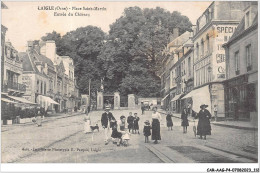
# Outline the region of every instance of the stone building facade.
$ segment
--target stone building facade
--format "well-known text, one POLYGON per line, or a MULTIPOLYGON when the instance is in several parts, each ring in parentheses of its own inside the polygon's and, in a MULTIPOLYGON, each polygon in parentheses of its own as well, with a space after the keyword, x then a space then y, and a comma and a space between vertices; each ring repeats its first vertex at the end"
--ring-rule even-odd
POLYGON ((69 112, 74 111, 74 108, 80 100, 79 95, 78 89, 75 85, 73 59, 67 56, 63 57, 56 54, 56 46, 54 41, 38 42, 40 41, 28 41, 28 48, 27 52, 23 52, 19 53, 19 54, 23 60, 23 69, 22 80, 26 87, 26 92, 23 97, 34 103, 38 103, 47 110, 51 111, 60 112, 69 112), (53 104, 45 104, 50 101, 53 104))
POLYGON ((226 52, 226 59, 227 79, 225 82, 225 102, 226 118, 237 119, 249 120, 257 122, 258 102, 258 36, 258 10, 257 2, 253 2, 244 9, 244 16, 230 40, 224 45, 226 52))
POLYGON ((222 46, 225 43, 230 39, 243 16, 243 11, 250 2, 233 2, 215 1, 211 3, 211 4, 198 19, 196 25, 194 32, 193 40, 194 44, 194 91, 189 95, 193 100, 193 110, 199 111, 199 104, 205 104, 209 105, 208 109, 212 112, 214 107, 217 107, 218 111, 218 117, 225 117, 224 94, 224 87, 223 82, 226 78, 226 64, 225 51, 222 46), (195 94, 203 96, 204 99, 196 98, 195 94))

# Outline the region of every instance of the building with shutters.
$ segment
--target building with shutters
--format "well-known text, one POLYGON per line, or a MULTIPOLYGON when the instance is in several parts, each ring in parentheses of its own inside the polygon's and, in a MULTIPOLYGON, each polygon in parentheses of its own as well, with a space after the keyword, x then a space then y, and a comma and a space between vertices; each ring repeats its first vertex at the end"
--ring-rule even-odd
POLYGON ((236 30, 228 42, 224 46, 226 53, 226 64, 227 74, 225 84, 225 113, 226 118, 240 120, 250 120, 253 122, 257 122, 258 104, 258 6, 257 2, 253 2, 244 9, 244 15, 236 30))

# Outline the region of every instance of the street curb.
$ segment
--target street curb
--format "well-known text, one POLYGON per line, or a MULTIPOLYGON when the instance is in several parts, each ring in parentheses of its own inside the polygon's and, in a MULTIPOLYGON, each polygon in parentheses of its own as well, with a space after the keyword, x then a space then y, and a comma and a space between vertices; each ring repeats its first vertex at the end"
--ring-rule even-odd
MULTIPOLYGON (((79 113, 75 114, 67 116, 61 116, 63 115, 54 117, 46 118, 46 120, 44 120, 43 119, 42 124, 48 122, 52 120, 58 120, 59 119, 71 117, 83 114, 85 113, 79 113)), ((1 127, 5 127, 16 126, 28 126, 35 125, 35 123, 31 122, 27 122, 29 123, 19 124, 5 125, 1 125, 1 127)))
MULTIPOLYGON (((211 124, 218 126, 224 127, 237 129, 248 130, 254 130, 252 131, 257 130, 258 130, 258 127, 249 127, 239 126, 233 125, 223 124, 219 123, 211 122, 211 124)), ((159 113, 167 115, 165 114, 167 113, 157 111, 159 112, 159 113)), ((181 119, 181 118, 177 116, 172 116, 179 119, 181 119)), ((190 120, 188 120, 192 122, 194 121, 190 120)))
POLYGON ((249 130, 258 130, 258 127, 247 127, 232 125, 223 124, 215 123, 210 123, 217 126, 232 128, 238 129, 249 130))

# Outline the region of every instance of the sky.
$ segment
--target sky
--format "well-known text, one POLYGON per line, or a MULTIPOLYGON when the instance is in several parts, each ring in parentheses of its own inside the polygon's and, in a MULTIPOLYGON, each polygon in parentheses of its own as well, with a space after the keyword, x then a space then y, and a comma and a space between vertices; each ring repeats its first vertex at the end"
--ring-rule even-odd
POLYGON ((2 9, 1 14, 3 25, 8 28, 6 35, 6 41, 10 41, 15 48, 20 52, 25 51, 28 40, 38 40, 47 33, 55 31, 62 35, 66 34, 66 32, 74 30, 79 27, 84 27, 90 25, 100 27, 105 32, 109 32, 109 25, 113 23, 122 15, 125 8, 135 6, 142 8, 155 8, 158 6, 171 12, 178 11, 183 15, 187 16, 194 25, 197 19, 207 8, 211 3, 211 1, 192 1, 180 2, 176 1, 168 2, 170 1, 158 2, 159 1, 145 2, 138 1, 132 2, 103 2, 97 1, 99 2, 3 2, 7 5, 8 9, 2 9), (93 7, 104 8, 107 10, 84 10, 83 7, 88 8, 93 7), (55 10, 40 10, 44 6, 53 6, 55 10), (66 13, 66 16, 54 16, 55 11, 57 13, 66 13), (76 12, 85 14, 90 16, 75 16, 75 14, 76 12), (71 12, 74 16, 68 16, 71 12), (71 8, 82 8, 74 10, 71 8))

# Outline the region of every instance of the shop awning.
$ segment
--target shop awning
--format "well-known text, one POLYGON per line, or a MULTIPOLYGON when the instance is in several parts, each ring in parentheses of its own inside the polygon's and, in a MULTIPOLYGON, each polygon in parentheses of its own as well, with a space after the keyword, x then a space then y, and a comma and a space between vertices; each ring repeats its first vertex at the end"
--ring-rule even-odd
POLYGON ((31 102, 22 97, 10 96, 9 94, 8 97, 10 97, 12 99, 22 103, 29 104, 36 105, 36 103, 31 102))
POLYGON ((183 99, 191 97, 193 102, 192 108, 195 112, 199 112, 200 110, 200 106, 203 104, 205 104, 209 106, 209 111, 212 111, 210 110, 211 108, 211 103, 210 96, 209 87, 208 85, 194 90, 193 90, 181 99, 183 99))
POLYGON ((6 98, 1 98, 1 101, 9 103, 18 103, 13 101, 12 101, 6 98))
POLYGON ((37 96, 39 97, 39 100, 47 102, 52 104, 56 104, 59 105, 59 103, 58 103, 49 97, 41 95, 37 96))
POLYGON ((172 98, 171 102, 178 100, 181 96, 181 94, 177 95, 176 94, 174 98, 172 98))
POLYGON ((168 93, 161 101, 161 102, 165 100, 169 95, 168 93))

